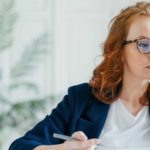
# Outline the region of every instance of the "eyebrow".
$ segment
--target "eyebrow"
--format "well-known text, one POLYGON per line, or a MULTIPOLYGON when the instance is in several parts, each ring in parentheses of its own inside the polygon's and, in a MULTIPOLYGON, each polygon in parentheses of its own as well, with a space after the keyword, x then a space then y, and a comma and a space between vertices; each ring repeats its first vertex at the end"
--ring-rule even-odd
POLYGON ((150 37, 146 36, 139 36, 135 39, 150 39, 150 37))

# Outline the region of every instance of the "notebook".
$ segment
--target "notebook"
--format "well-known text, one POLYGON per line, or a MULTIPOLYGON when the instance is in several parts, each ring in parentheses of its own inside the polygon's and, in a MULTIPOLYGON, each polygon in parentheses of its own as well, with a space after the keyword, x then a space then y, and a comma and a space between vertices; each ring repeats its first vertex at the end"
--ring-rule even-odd
POLYGON ((150 150, 150 147, 146 147, 136 148, 107 148, 103 146, 98 146, 94 149, 97 150, 150 150))

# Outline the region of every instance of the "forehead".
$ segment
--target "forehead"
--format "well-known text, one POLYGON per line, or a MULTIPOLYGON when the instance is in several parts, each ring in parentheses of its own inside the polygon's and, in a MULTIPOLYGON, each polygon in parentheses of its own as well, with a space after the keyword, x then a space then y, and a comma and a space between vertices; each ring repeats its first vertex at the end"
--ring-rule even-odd
POLYGON ((150 17, 146 16, 139 16, 141 17, 137 17, 131 24, 128 31, 127 39, 135 39, 141 37, 145 37, 150 38, 150 17))

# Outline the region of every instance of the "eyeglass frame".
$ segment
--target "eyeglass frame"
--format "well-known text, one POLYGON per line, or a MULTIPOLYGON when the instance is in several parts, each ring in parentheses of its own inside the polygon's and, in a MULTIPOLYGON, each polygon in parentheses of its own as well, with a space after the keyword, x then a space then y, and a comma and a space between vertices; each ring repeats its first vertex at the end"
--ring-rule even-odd
POLYGON ((124 40, 123 45, 131 44, 132 43, 136 43, 137 50, 141 53, 144 54, 149 54, 150 52, 146 53, 141 52, 138 47, 138 44, 139 40, 141 40, 145 39, 150 40, 149 38, 143 38, 141 39, 137 39, 125 41, 124 40))

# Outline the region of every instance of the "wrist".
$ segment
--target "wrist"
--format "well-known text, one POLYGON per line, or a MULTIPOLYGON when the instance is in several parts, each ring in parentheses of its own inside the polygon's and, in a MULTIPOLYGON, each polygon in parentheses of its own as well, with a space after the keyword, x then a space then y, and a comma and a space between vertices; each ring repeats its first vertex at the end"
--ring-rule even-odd
POLYGON ((64 143, 56 145, 42 145, 35 148, 33 149, 36 150, 65 150, 64 145, 64 143))
POLYGON ((65 150, 65 147, 63 142, 62 144, 54 145, 50 145, 48 150, 65 150))

